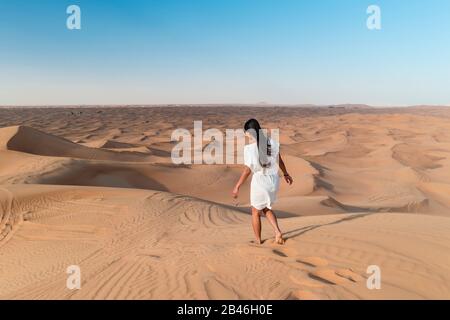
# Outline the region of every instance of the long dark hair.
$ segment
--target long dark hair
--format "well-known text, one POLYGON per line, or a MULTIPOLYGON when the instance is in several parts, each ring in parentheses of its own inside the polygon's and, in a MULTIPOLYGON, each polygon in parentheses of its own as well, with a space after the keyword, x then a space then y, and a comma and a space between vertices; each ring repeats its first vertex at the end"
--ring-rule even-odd
POLYGON ((271 166, 267 156, 271 156, 271 147, 270 142, 267 136, 256 119, 250 119, 245 123, 244 127, 244 131, 249 133, 252 137, 256 139, 258 151, 260 165, 264 168, 271 166))

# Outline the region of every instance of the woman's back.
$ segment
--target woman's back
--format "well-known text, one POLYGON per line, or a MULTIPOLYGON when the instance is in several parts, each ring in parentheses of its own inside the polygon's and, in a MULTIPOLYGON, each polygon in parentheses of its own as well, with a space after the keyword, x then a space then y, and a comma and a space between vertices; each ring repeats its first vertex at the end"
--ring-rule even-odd
MULTIPOLYGON (((258 147, 256 142, 251 144, 246 145, 244 148, 244 164, 251 169, 252 173, 273 174, 278 174, 278 163, 279 147, 279 143, 270 138, 268 140, 268 146, 267 150, 270 150, 269 155, 267 155, 267 162, 264 167, 261 165, 260 160, 258 147)), ((266 152, 266 150, 262 151, 263 148, 261 148, 261 152, 266 152)))

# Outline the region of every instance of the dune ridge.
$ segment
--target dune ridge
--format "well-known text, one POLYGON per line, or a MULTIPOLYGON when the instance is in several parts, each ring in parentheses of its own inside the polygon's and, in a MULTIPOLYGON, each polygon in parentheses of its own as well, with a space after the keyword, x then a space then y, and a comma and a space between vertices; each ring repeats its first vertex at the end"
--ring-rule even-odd
POLYGON ((0 129, 0 137, 1 139, 0 148, 15 151, 44 156, 61 157, 98 160, 123 161, 146 161, 145 155, 130 152, 126 153, 122 152, 118 153, 100 149, 87 147, 57 136, 45 133, 27 126, 16 126, 0 129))

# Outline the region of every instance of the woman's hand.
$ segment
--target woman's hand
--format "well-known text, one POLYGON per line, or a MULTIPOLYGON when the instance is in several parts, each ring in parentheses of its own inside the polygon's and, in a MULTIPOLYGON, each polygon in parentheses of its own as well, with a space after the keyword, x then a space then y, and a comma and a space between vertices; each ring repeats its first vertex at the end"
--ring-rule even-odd
POLYGON ((290 185, 292 185, 293 181, 292 177, 288 174, 285 174, 284 177, 285 181, 290 185))
POLYGON ((292 177, 287 173, 287 170, 283 160, 280 152, 279 157, 279 166, 284 175, 284 178, 286 182, 290 185, 292 185, 293 181, 292 177))
POLYGON ((235 186, 235 187, 232 192, 233 199, 234 197, 235 199, 238 198, 239 190, 239 186, 235 186))
POLYGON ((239 180, 235 186, 232 192, 233 199, 238 197, 239 190, 251 173, 251 172, 250 168, 246 166, 243 171, 239 180))

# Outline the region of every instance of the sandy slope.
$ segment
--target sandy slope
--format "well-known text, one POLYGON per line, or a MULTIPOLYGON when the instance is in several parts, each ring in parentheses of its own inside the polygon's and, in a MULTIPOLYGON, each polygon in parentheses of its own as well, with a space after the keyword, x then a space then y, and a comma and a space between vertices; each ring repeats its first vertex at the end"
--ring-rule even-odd
POLYGON ((193 108, 181 114, 175 109, 92 109, 10 110, 0 110, 0 192, 0 298, 77 299, 149 299, 182 298, 313 299, 450 298, 450 178, 449 169, 450 135, 447 111, 441 109, 441 118, 424 116, 420 110, 398 111, 378 110, 358 111, 294 109, 273 111, 248 108, 240 109, 239 117, 226 109, 193 108), (282 131, 283 151, 289 169, 296 181, 293 187, 282 186, 276 209, 282 218, 280 224, 288 239, 285 246, 273 245, 268 224, 263 225, 265 243, 261 246, 253 245, 248 203, 248 185, 237 200, 230 199, 229 193, 242 168, 234 165, 207 165, 175 166, 170 163, 170 132, 176 127, 192 128, 192 120, 203 119, 208 127, 239 128, 242 120, 254 113, 272 128, 277 121, 284 124, 282 131), (66 267, 79 264, 82 271, 82 289, 74 292, 66 288, 66 267), (382 290, 368 290, 366 285, 368 265, 379 265, 382 272, 382 290))
MULTIPOLYGON (((418 215, 380 213, 372 214, 361 213, 285 219, 280 223, 288 239, 284 247, 273 245, 269 239, 262 247, 251 244, 250 217, 246 214, 204 201, 162 192, 100 188, 40 186, 6 186, 0 190, 4 210, 11 212, 5 224, 12 226, 1 243, 1 265, 2 275, 0 280, 1 298, 76 299, 138 299, 187 298, 191 299, 226 298, 264 299, 307 298, 448 298, 450 293, 450 224, 447 218, 418 215), (67 290, 65 268, 73 264, 80 265, 82 272, 82 289, 78 291, 67 290), (367 265, 378 264, 382 271, 382 290, 368 290, 365 283, 367 265)), ((265 238, 272 235, 265 232, 265 238)))

